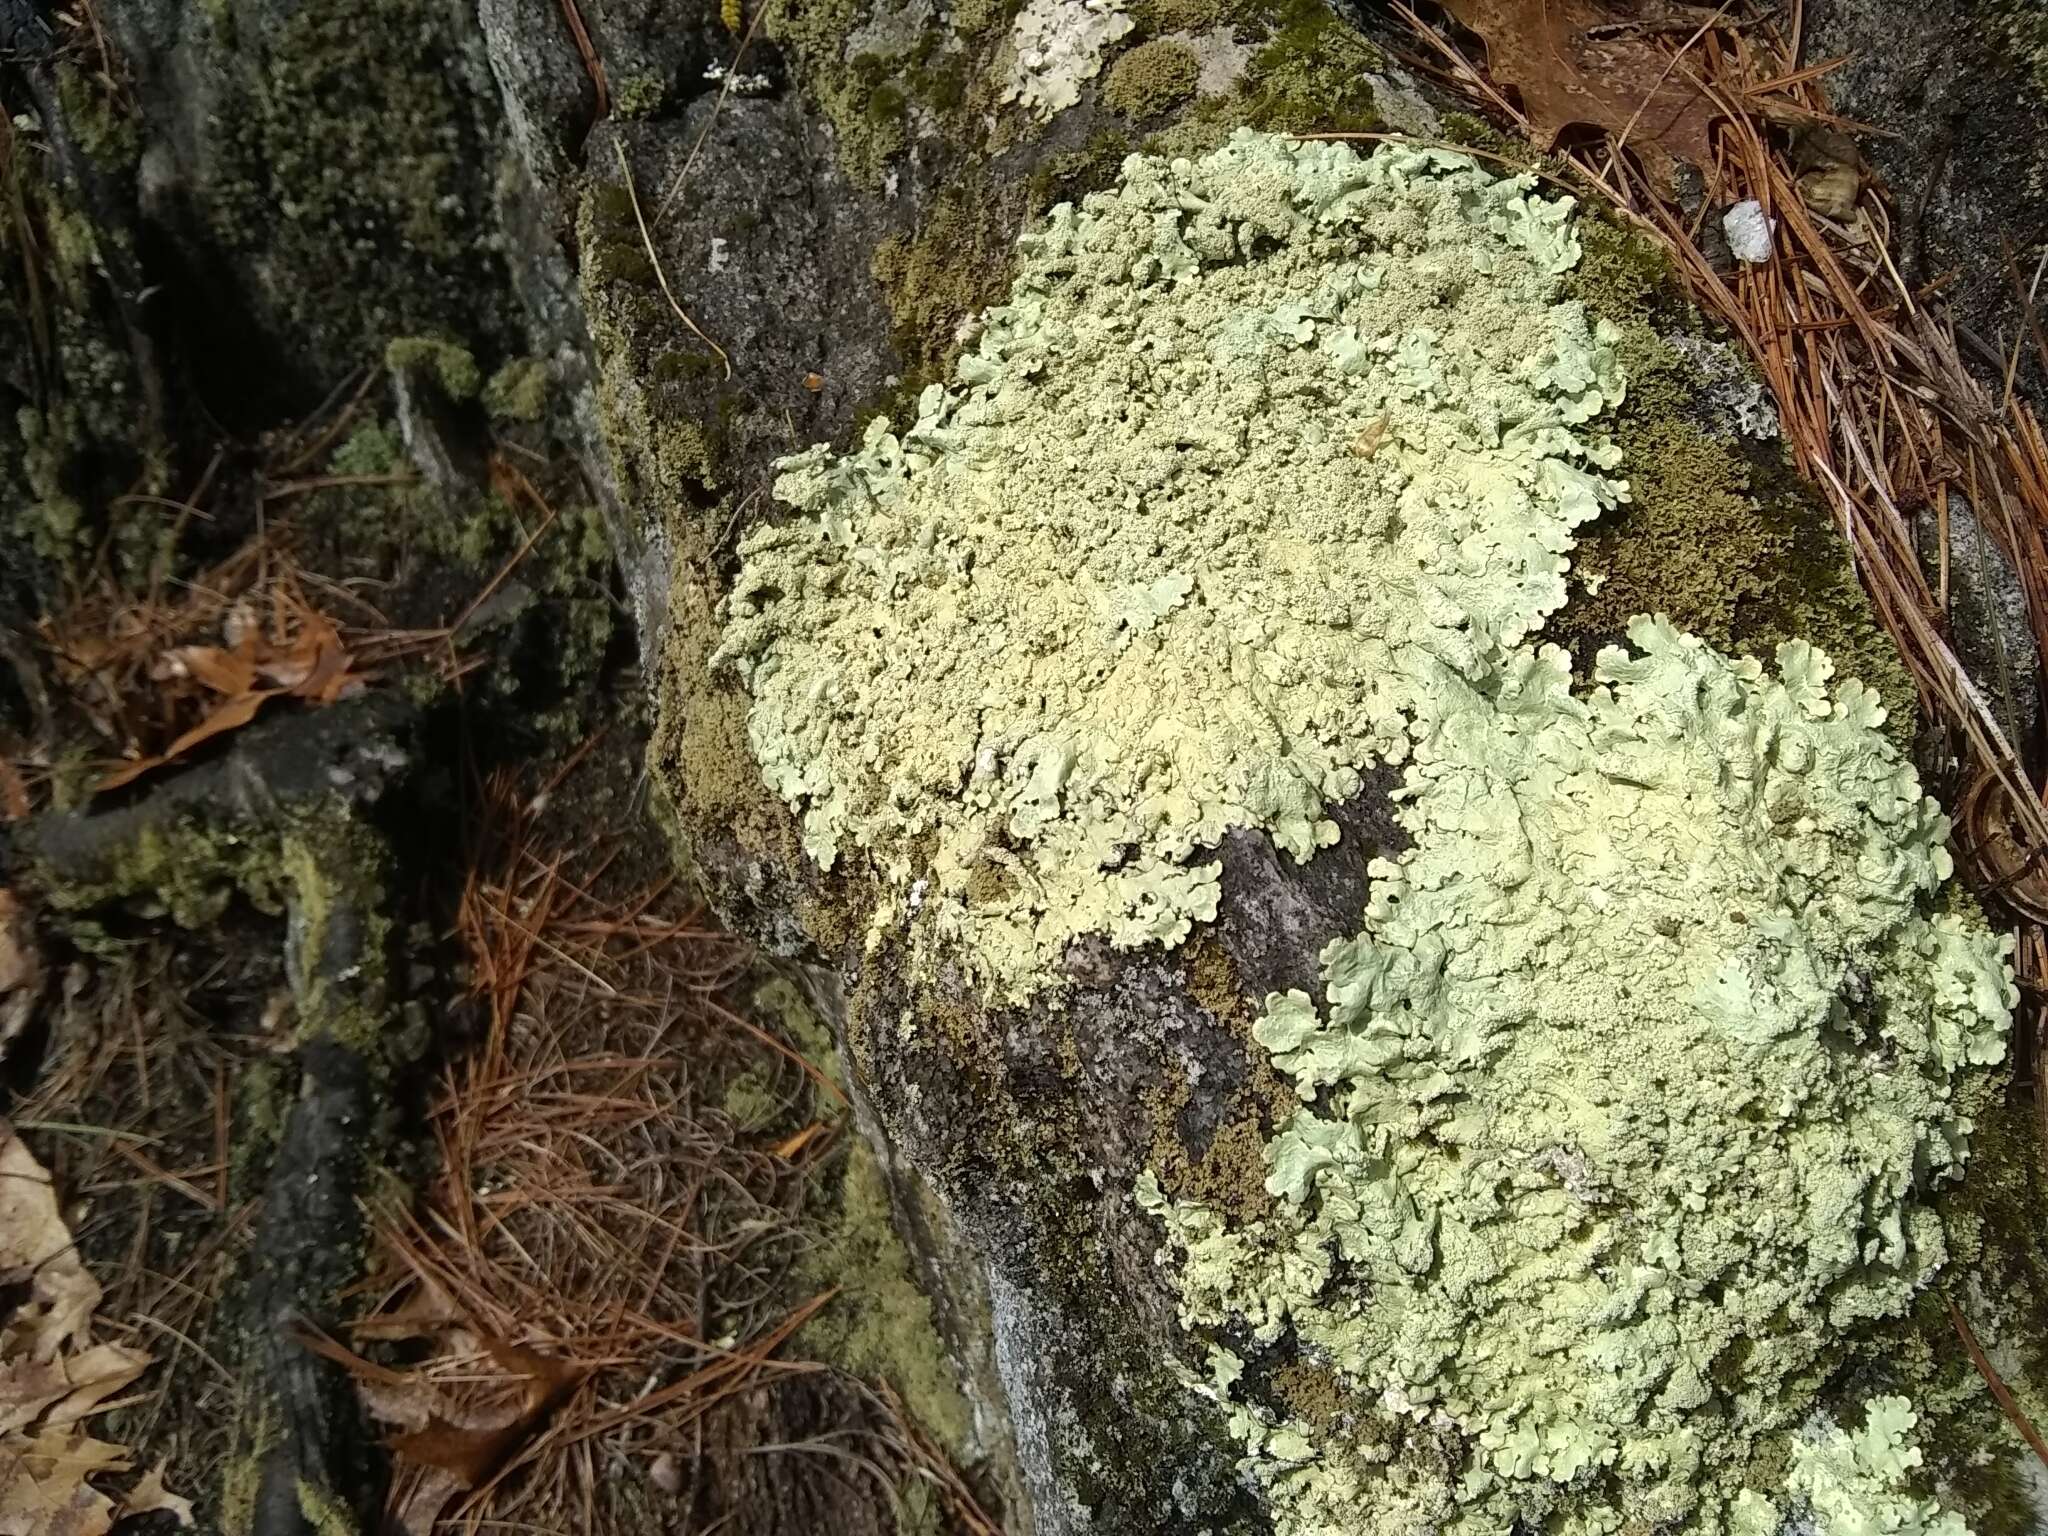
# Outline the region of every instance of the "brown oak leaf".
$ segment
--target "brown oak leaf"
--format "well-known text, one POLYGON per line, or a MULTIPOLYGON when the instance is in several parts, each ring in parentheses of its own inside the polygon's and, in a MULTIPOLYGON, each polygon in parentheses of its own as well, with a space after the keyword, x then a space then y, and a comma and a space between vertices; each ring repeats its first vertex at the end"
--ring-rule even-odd
POLYGON ((1667 45, 1682 45, 1711 13, 1684 6, 1661 6, 1648 16, 1596 0, 1444 0, 1447 11, 1487 43, 1489 73, 1497 84, 1513 86, 1544 150, 1552 149, 1567 128, 1586 124, 1626 138, 1661 191, 1672 192, 1678 160, 1703 168, 1712 162, 1710 126, 1720 111, 1681 60, 1674 65, 1667 45))

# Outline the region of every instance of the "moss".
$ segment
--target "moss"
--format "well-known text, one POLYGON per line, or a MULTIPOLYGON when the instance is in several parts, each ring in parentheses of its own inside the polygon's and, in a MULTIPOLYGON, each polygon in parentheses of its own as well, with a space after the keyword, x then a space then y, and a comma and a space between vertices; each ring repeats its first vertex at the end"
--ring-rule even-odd
POLYGON ((1229 0, 1141 0, 1133 9, 1146 31, 1154 33, 1183 32, 1201 33, 1217 27, 1229 19, 1232 8, 1229 0))
POLYGON ((360 1526, 355 1516, 338 1497, 301 1478, 295 1485, 295 1494, 301 1515, 310 1525, 315 1536, 359 1536, 360 1526))
POLYGON ((354 428, 329 457, 329 468, 336 476, 375 477, 390 474, 404 463, 403 447, 397 435, 383 420, 370 420, 354 428))
POLYGON ((1296 1360, 1273 1372, 1271 1385, 1292 1416, 1322 1431, 1329 1431, 1343 1411, 1348 1394, 1335 1372, 1330 1368, 1296 1360))
POLYGON ((1097 130, 1080 149, 1060 152, 1044 158, 1029 182, 1028 209, 1033 218, 1060 202, 1078 203, 1087 193, 1107 188, 1116 182, 1123 159, 1139 147, 1126 133, 1113 127, 1097 130))
POLYGON ((1018 206, 977 169, 941 191, 924 226, 913 236, 887 236, 875 249, 870 268, 888 301, 898 349, 925 384, 945 376, 961 346, 961 328, 1009 289, 1011 248, 1016 240, 1018 206))
POLYGON ((753 1067, 728 1084, 722 1099, 722 1107, 737 1129, 744 1133, 759 1131, 771 1125, 783 1108, 783 1102, 774 1089, 772 1077, 763 1069, 753 1067))
POLYGON ((391 927, 388 915, 388 852, 380 838, 342 811, 303 816, 283 837, 278 864, 291 892, 287 960, 298 1010, 300 1040, 323 1035, 352 1049, 374 1068, 385 1064, 384 1038, 391 1021, 386 979, 391 927))
POLYGON ((185 929, 207 928, 217 922, 236 893, 244 894, 261 912, 281 912, 284 886, 276 836, 231 826, 221 827, 192 814, 173 822, 145 825, 135 837, 106 851, 95 871, 59 880, 45 871, 42 883, 49 906, 59 911, 80 911, 118 901, 130 903, 142 916, 166 916, 185 929))
POLYGON ((1228 1096, 1211 1110, 1217 1124, 1198 1151, 1190 1146, 1186 1112, 1194 1101, 1197 1084, 1185 1073, 1178 1074, 1146 1095, 1152 1134, 1148 1163, 1168 1193, 1225 1211, 1236 1221, 1254 1221, 1272 1207, 1272 1198, 1264 1188, 1268 1170, 1265 1145, 1275 1127, 1285 1122, 1299 1104, 1295 1093, 1274 1069, 1271 1054, 1252 1037, 1256 1011, 1245 999, 1229 954, 1206 932, 1189 941, 1183 956, 1184 982, 1188 995, 1231 1035, 1245 1070, 1235 1082, 1219 1085, 1205 1077, 1201 1090, 1212 1102, 1220 1092, 1228 1096))
POLYGON ((491 160, 463 91, 459 10, 438 0, 362 0, 346 7, 295 6, 276 27, 216 40, 206 64, 222 85, 223 172, 201 191, 214 234, 250 268, 262 301, 280 313, 276 332, 304 337, 317 370, 337 367, 392 338, 442 328, 473 336, 489 328, 504 285, 489 243, 476 237, 489 223, 487 195, 476 170, 491 160))
POLYGON ((142 135, 139 120, 103 76, 89 73, 71 62, 60 60, 55 69, 58 98, 66 124, 78 147, 101 167, 110 169, 129 167, 139 160, 142 150, 142 135))
POLYGON ((262 1463, 282 1439, 273 1407, 267 1400, 258 1402, 253 1412, 239 1415, 244 1438, 222 1472, 220 1486, 221 1530, 228 1536, 263 1536, 254 1529, 255 1511, 262 1480, 262 1463))
POLYGON ((509 361, 496 371, 484 387, 482 398, 486 410, 493 419, 500 421, 531 423, 539 421, 545 413, 548 401, 549 379, 546 365, 540 358, 526 357, 509 361))
MULTIPOLYGON (((960 1388, 959 1378, 934 1325, 930 1301, 914 1277, 910 1257, 896 1229, 887 1180, 866 1141, 853 1130, 837 1177, 819 1195, 819 1240, 803 1261, 800 1280, 807 1292, 834 1285, 840 1292, 800 1334, 806 1347, 855 1374, 885 1379, 898 1391, 919 1425, 956 1453, 969 1443, 973 1417, 960 1388)), ((793 1046, 836 1085, 845 1085, 832 1032, 794 981, 776 974, 759 983, 751 994, 755 1018, 772 1020, 793 1046)), ((843 1113, 844 1099, 822 1100, 816 1112, 828 1118, 843 1113)))
POLYGON ((450 400, 461 402, 475 398, 480 386, 480 373, 473 354, 464 346, 443 338, 428 335, 393 338, 385 348, 385 364, 395 373, 413 373, 432 378, 450 400))
POLYGON ((819 1015, 800 986, 787 975, 775 974, 756 984, 750 999, 755 1017, 772 1020, 786 1039, 810 1063, 842 1090, 845 1084, 832 1031, 819 1015))
POLYGON ((15 419, 21 443, 20 469, 32 498, 16 516, 38 554, 57 560, 71 554, 89 527, 83 505, 69 488, 70 467, 83 439, 74 410, 59 396, 44 411, 28 405, 20 406, 15 419))
POLYGON ((1270 41, 1251 59, 1242 91, 1245 98, 1243 122, 1255 128, 1289 132, 1364 132, 1380 126, 1370 76, 1386 64, 1383 55, 1354 28, 1316 0, 1304 0, 1288 8, 1270 41))
POLYGON ((894 1227, 887 1186, 874 1155, 857 1134, 849 1138, 848 1153, 820 1241, 805 1263, 806 1286, 841 1286, 841 1293, 802 1331, 802 1344, 854 1373, 885 1379, 899 1392, 920 1427, 955 1451, 968 1443, 973 1421, 954 1367, 934 1326, 930 1302, 913 1276, 909 1256, 894 1227))
POLYGON ((697 859, 698 839, 723 846, 731 841, 760 865, 786 872, 801 867, 792 824, 762 784, 747 738, 747 700, 728 674, 712 674, 707 662, 719 639, 715 542, 736 531, 746 502, 727 489, 722 430, 700 418, 702 383, 674 367, 662 378, 655 360, 674 352, 672 321, 649 274, 643 281, 618 255, 639 239, 623 189, 598 186, 587 191, 579 210, 578 233, 583 252, 582 289, 598 360, 595 394, 615 475, 629 504, 666 509, 674 558, 649 766, 666 793, 666 824, 680 862, 724 895, 752 901, 759 871, 746 871, 742 894, 697 859))
POLYGON ((1130 118, 1149 118, 1163 114, 1194 96, 1201 66, 1192 49, 1173 39, 1157 39, 1128 50, 1117 58, 1103 86, 1102 99, 1107 106, 1130 118))
POLYGON ((667 80, 657 74, 644 72, 627 76, 615 85, 611 97, 614 109, 619 116, 628 120, 651 117, 659 113, 666 103, 668 92, 667 80))
POLYGON ((865 0, 792 0, 767 12, 764 29, 795 56, 798 76, 833 128, 838 161, 856 183, 871 189, 881 186, 888 166, 920 131, 978 145, 985 136, 984 121, 994 102, 992 82, 981 70, 993 53, 999 30, 1018 9, 1018 0, 969 0, 940 15, 928 16, 909 32, 898 17, 897 35, 854 53, 848 50, 872 10, 865 0))
POLYGON ((1775 442, 1748 449, 1717 434, 1700 413, 1700 367, 1663 338, 1704 329, 1682 300, 1661 254, 1646 240, 1590 218, 1579 227, 1586 254, 1569 282, 1575 295, 1620 326, 1628 395, 1611 419, 1633 498, 1579 532, 1568 605, 1545 624, 1544 634, 1571 649, 1582 676, 1599 647, 1620 640, 1631 614, 1657 611, 1726 652, 1770 657, 1780 641, 1805 637, 1830 655, 1840 678, 1856 677, 1877 691, 1891 713, 1887 732, 1908 747, 1917 724, 1917 695, 1908 672, 1855 578, 1840 538, 1816 496, 1798 480, 1775 442))
POLYGON ((255 1060, 239 1072, 235 1080, 232 1107, 232 1138, 230 1158, 230 1188, 237 1199, 253 1198, 260 1193, 262 1179, 284 1131, 292 1100, 293 1077, 282 1060, 274 1057, 255 1060))
POLYGON ((879 186, 886 166, 908 143, 908 126, 901 86, 892 82, 892 61, 870 51, 846 59, 847 40, 861 23, 862 0, 791 0, 769 12, 764 30, 797 57, 800 77, 834 129, 837 154, 848 175, 865 187, 879 186), (882 106, 876 106, 877 92, 882 94, 882 106))
POLYGON ((1368 132, 1380 127, 1372 76, 1385 68, 1385 56, 1360 32, 1319 0, 1277 0, 1247 7, 1234 17, 1235 35, 1256 48, 1230 94, 1202 98, 1176 122, 1149 137, 1143 147, 1148 154, 1194 157, 1216 148, 1239 126, 1294 133, 1368 132))

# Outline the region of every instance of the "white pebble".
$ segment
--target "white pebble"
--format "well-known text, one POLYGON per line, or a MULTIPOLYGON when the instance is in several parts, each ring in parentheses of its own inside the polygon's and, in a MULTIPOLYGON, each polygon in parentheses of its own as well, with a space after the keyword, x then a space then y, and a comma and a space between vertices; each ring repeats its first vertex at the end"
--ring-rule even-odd
POLYGON ((1723 216, 1722 225, 1731 252, 1738 260, 1750 264, 1760 264, 1769 260, 1772 253, 1772 235, 1776 221, 1767 217, 1758 201, 1748 200, 1731 206, 1723 216))

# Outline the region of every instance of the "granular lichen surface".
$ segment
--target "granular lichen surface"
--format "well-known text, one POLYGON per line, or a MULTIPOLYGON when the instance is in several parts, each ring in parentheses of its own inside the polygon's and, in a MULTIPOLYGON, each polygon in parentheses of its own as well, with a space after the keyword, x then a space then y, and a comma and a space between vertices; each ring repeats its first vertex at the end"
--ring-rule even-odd
MULTIPOLYGON (((1268 1344, 1285 1336, 1338 1371, 1360 1404, 1457 1432, 1456 1456, 1379 1468, 1364 1448, 1240 1403, 1235 1424, 1294 1530, 1371 1506, 1374 1531, 1406 1531, 1453 1516, 1474 1532, 1547 1515, 1549 1531, 1590 1532, 1675 1522, 1721 1530, 1758 1444, 1798 1427, 1844 1333, 1903 1311, 1946 1256, 1927 1190, 1959 1172, 1968 1144, 1959 1085, 2002 1058, 2014 994, 2003 941, 1975 919, 1930 907, 1950 874, 1946 822, 1883 733, 1876 697, 1852 680, 1830 691, 1828 662, 1801 642, 1780 647, 1774 674, 1648 618, 1598 660, 1595 688, 1575 696, 1561 650, 1527 648, 1426 708, 1405 789, 1411 852, 1381 865, 1362 933, 1325 950, 1323 1007, 1299 992, 1271 997, 1255 1035, 1296 1082, 1304 1107, 1266 1148, 1276 1216, 1240 1225, 1145 1189, 1180 1258, 1185 1320, 1268 1344)), ((1219 1342, 1212 1360, 1225 1386, 1241 1362, 1219 1342)))
POLYGON ((1258 828, 1299 861, 1338 837, 1331 811, 1376 763, 1399 767, 1408 852, 1379 862, 1359 932, 1323 952, 1324 997, 1274 995, 1254 1033, 1301 1101, 1262 1152, 1273 1207, 1214 1209, 1139 1182, 1208 1374, 1190 1385, 1220 1403, 1281 1533, 1760 1531, 1784 1514, 1828 1530, 1955 1528, 1938 1507, 1898 1489, 1912 1410, 1883 1400, 1863 1441, 1801 1439, 1851 1336, 1902 1316, 1946 1261, 1935 1194, 1967 1160, 1971 1106, 2004 1056, 2014 994, 2009 946, 1950 885, 1947 823, 1887 734, 1880 696, 1797 639, 1766 664, 1641 616, 1575 692, 1567 653, 1534 637, 1562 602, 1575 532, 1630 494, 1603 424, 1624 393, 1615 331, 1569 292, 1580 248, 1570 206, 1456 155, 1390 145, 1370 155, 1245 131, 1202 160, 1132 157, 1117 189, 1056 210, 1021 241, 1013 292, 910 423, 874 422, 851 454, 819 447, 785 461, 776 494, 800 515, 748 535, 721 650, 750 690, 749 740, 767 784, 801 815, 809 856, 877 874, 871 938, 902 925, 923 968, 950 959, 1010 1000, 1057 986, 1069 942, 1099 932, 1119 947, 1177 943, 1216 913, 1215 845, 1230 828, 1258 828), (1281 1383, 1317 1382, 1313 1415, 1281 1383))
POLYGON ((1098 931, 1119 947, 1175 943, 1216 911, 1217 871, 1202 855, 1232 826, 1262 827, 1299 860, 1337 836, 1326 809, 1356 791, 1361 767, 1405 756, 1410 705, 1519 639, 1561 602, 1571 531, 1626 491, 1603 475, 1613 450, 1585 425, 1621 392, 1607 330, 1560 290, 1576 252, 1564 208, 1457 155, 1394 147, 1371 155, 1246 132, 1201 161, 1131 158, 1119 189, 1058 209, 1023 238, 1010 302, 991 311, 952 388, 931 387, 899 429, 877 420, 851 455, 818 448, 787 461, 776 492, 806 516, 749 535, 721 656, 739 664, 752 694, 751 741, 769 785, 803 813, 806 847, 823 865, 864 849, 897 894, 878 917, 949 942, 990 987, 1019 998, 1055 981, 1068 941, 1098 931))

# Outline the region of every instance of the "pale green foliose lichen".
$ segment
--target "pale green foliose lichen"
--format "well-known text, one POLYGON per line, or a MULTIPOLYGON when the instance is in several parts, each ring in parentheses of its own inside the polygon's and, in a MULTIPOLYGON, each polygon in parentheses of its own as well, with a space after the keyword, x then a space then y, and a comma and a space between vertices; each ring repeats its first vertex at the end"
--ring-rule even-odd
POLYGON ((1234 827, 1262 827, 1298 860, 1337 839, 1327 808, 1358 791, 1362 767, 1405 759, 1414 700, 1489 670, 1562 602, 1572 530, 1624 494, 1611 444, 1587 425, 1622 394, 1611 328, 1562 295, 1560 277, 1579 257, 1567 205, 1455 154, 1389 145, 1372 154, 1244 131, 1201 161, 1130 158, 1120 188, 1054 211, 1022 238, 1010 302, 991 311, 952 388, 930 387, 902 431, 879 419, 846 457, 819 447, 785 461, 775 493, 807 516, 748 535, 719 658, 737 663, 751 692, 750 741, 768 785, 803 814, 805 846, 821 864, 865 848, 895 892, 877 921, 907 921, 922 954, 942 939, 994 990, 1019 999, 1056 980, 1067 942, 1097 932, 1119 947, 1175 943, 1216 912, 1218 869, 1198 856, 1234 827))
MULTIPOLYGON (((2001 1060, 2012 1007, 2011 941, 1933 900, 1951 873, 1946 820, 1885 736, 1876 696, 1852 680, 1831 691, 1829 662, 1801 641, 1779 647, 1775 674, 1642 618, 1575 695, 1561 650, 1522 646, 1483 670, 1441 665, 1414 693, 1415 743, 1401 795, 1413 845, 1399 862, 1379 861, 1362 933, 1323 952, 1324 1006, 1299 992, 1272 996, 1254 1033, 1297 1084, 1304 1106, 1266 1148, 1275 1215, 1242 1227, 1141 1185, 1140 1201, 1164 1219, 1190 1328, 1294 1346, 1337 1372, 1378 1435, 1313 1434, 1230 1389, 1240 1361, 1218 1338, 1214 1381, 1285 1532, 1504 1531, 1514 1520, 1562 1536, 1653 1527, 1751 1530, 1770 1512, 1742 1482, 1752 1453, 1805 1418, 1842 1332, 1901 1312, 1946 1256, 1928 1191, 1960 1171, 1970 1127, 1956 1103, 1966 1076, 2001 1060)), ((1833 1533, 1923 1529, 1847 1516, 1850 1462, 1897 1443, 1911 1420, 1888 1408, 1851 1447, 1796 1448, 1793 1481, 1833 1533)))
MULTIPOLYGON (((1830 1425, 1818 1436, 1794 1440, 1787 1491, 1804 1500, 1818 1536, 1971 1536, 1965 1520, 1907 1489, 1907 1478, 1922 1462, 1922 1451, 1910 1438, 1918 1417, 1903 1397, 1878 1397, 1866 1402, 1864 1427, 1852 1432, 1830 1425)), ((1743 1510, 1754 1529, 1776 1529, 1775 1507, 1753 1495, 1743 1510)))
POLYGON ((1043 120, 1077 103, 1082 83, 1098 74, 1104 49, 1133 31, 1134 23, 1119 0, 1030 0, 1016 17, 1008 41, 1010 69, 1002 100, 1019 102, 1043 120))

